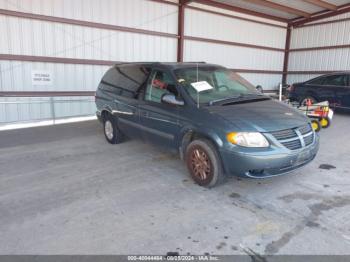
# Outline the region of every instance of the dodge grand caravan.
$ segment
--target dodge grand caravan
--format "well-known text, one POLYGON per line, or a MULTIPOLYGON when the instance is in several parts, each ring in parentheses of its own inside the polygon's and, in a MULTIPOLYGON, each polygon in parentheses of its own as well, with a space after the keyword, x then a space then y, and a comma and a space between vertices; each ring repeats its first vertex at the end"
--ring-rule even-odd
POLYGON ((319 136, 312 130, 309 119, 284 103, 273 100, 257 91, 231 71, 220 66, 202 63, 128 63, 116 65, 109 69, 103 77, 96 92, 97 118, 103 123, 105 137, 110 144, 121 143, 125 137, 138 138, 179 151, 181 158, 186 162, 189 172, 196 183, 202 186, 211 187, 221 182, 227 174, 256 178, 263 178, 284 174, 303 166, 313 160, 318 150, 319 136))

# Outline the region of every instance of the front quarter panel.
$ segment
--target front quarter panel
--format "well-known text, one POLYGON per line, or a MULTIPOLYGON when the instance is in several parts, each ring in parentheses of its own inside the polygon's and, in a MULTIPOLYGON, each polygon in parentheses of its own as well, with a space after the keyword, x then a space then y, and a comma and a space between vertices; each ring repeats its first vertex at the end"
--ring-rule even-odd
POLYGON ((176 140, 180 149, 185 150, 186 144, 190 141, 186 141, 194 135, 210 140, 217 148, 219 152, 221 148, 225 146, 226 140, 226 133, 234 131, 239 129, 236 126, 221 117, 211 113, 204 108, 181 108, 179 116, 179 122, 181 129, 178 136, 176 140))

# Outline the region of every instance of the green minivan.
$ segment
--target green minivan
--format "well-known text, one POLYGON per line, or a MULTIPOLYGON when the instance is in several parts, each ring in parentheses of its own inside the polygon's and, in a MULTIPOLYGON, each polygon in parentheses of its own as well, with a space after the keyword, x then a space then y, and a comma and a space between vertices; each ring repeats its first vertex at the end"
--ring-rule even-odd
POLYGON ((218 65, 202 63, 124 63, 115 65, 106 72, 101 81, 96 92, 97 116, 103 124, 105 137, 110 144, 118 144, 126 137, 135 138, 177 150, 185 162, 194 181, 202 186, 212 187, 223 181, 226 175, 234 175, 255 178, 265 178, 288 173, 307 164, 315 158, 319 147, 319 135, 314 132, 308 118, 294 109, 259 92, 230 70, 218 65))

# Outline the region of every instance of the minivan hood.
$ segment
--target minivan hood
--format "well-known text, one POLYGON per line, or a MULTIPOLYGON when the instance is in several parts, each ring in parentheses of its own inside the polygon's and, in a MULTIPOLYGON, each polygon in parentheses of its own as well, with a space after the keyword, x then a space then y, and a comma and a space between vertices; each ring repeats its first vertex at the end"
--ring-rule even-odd
POLYGON ((302 114, 295 109, 281 102, 270 100, 265 100, 261 101, 257 101, 245 103, 235 103, 228 105, 208 106, 207 108, 211 114, 214 114, 232 123, 232 125, 241 130, 236 131, 249 131, 268 132, 298 127, 308 123, 308 119, 302 114))

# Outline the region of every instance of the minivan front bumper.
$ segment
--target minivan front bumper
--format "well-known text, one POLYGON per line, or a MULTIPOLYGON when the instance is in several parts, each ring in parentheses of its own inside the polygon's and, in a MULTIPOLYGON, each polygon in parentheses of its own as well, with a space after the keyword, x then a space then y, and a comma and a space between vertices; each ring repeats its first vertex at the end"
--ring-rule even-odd
POLYGON ((253 178, 263 178, 281 175, 288 173, 305 165, 312 161, 315 157, 318 151, 319 145, 319 136, 315 134, 315 139, 312 144, 299 150, 282 150, 278 149, 266 152, 262 151, 258 152, 244 152, 228 150, 222 150, 220 151, 225 171, 227 174, 253 178))

